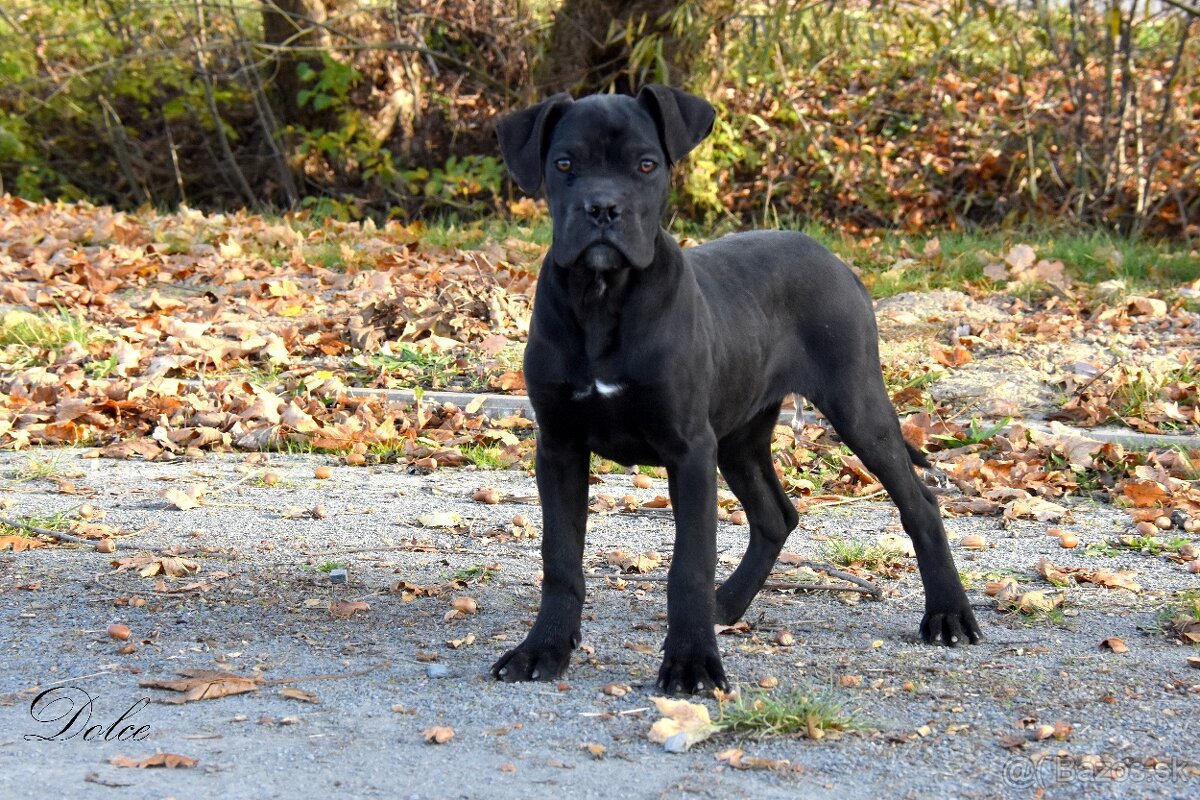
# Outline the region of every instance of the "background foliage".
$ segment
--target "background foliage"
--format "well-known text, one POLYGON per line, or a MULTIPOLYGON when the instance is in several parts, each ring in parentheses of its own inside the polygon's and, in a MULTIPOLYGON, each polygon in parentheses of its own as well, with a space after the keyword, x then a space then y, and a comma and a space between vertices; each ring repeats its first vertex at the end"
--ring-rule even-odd
POLYGON ((188 205, 207 209, 301 207, 343 218, 430 215, 480 216, 506 210, 513 195, 493 145, 493 118, 553 91, 630 91, 649 79, 685 84, 720 105, 718 129, 681 171, 678 200, 684 213, 710 223, 723 218, 772 224, 818 218, 861 229, 989 226, 1051 221, 1114 228, 1127 233, 1190 238, 1200 234, 1200 93, 1197 9, 1183 1, 1091 0, 808 2, 801 0, 518 0, 11 0, 0 13, 0 189, 29 198, 84 197, 122 207, 188 205))

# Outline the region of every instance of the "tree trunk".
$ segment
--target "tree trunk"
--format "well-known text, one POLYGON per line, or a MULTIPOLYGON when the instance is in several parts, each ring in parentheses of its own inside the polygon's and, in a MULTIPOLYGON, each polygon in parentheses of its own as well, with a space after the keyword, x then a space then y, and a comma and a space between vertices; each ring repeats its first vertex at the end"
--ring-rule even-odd
POLYGON ((539 71, 537 83, 546 93, 569 91, 576 95, 614 90, 620 93, 632 93, 644 79, 642 64, 631 63, 632 44, 648 36, 660 36, 663 40, 663 52, 668 68, 667 82, 679 84, 686 78, 690 57, 678 47, 679 41, 664 23, 664 15, 682 4, 683 0, 565 0, 555 15, 548 54, 539 71), (608 43, 610 31, 639 27, 644 17, 645 24, 640 33, 608 43))
POLYGON ((275 68, 272 83, 275 89, 283 122, 311 128, 328 127, 328 114, 316 111, 310 105, 302 107, 298 101, 299 92, 305 87, 297 72, 302 63, 319 72, 322 67, 322 59, 316 49, 327 49, 332 42, 325 26, 326 10, 322 0, 262 0, 264 42, 276 48, 273 53, 275 68))

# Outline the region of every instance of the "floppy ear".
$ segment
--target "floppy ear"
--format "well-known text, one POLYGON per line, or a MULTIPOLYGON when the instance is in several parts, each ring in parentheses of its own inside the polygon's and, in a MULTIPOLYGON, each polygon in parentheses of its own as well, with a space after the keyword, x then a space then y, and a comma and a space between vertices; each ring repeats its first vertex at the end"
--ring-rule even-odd
POLYGON ((550 132, 565 108, 574 101, 569 94, 559 93, 536 105, 504 116, 496 123, 496 130, 502 155, 507 167, 522 190, 529 195, 534 194, 542 183, 543 161, 550 132))
POLYGON ((659 84, 648 84, 637 94, 637 101, 647 107, 658 126, 666 154, 672 163, 679 161, 711 132, 716 113, 714 107, 703 99, 678 89, 659 84))

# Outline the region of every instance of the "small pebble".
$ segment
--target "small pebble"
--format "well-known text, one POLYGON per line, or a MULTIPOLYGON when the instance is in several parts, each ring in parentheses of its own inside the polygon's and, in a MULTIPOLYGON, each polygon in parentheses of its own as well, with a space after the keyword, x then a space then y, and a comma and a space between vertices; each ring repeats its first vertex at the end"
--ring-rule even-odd
POLYGON ((450 671, 448 667, 442 664, 434 663, 426 664, 426 674, 428 678, 438 679, 448 677, 450 673, 450 671))
POLYGON ((342 584, 346 583, 348 577, 346 568, 340 568, 329 571, 329 579, 331 583, 338 584, 342 584))

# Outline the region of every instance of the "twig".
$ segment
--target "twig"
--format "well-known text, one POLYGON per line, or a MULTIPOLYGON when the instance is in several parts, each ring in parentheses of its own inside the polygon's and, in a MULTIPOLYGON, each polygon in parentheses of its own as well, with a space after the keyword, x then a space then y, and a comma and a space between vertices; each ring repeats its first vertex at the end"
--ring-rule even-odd
POLYGON ((391 661, 385 661, 378 664, 359 671, 337 674, 322 674, 306 676, 265 680, 257 680, 256 683, 260 686, 268 686, 317 680, 327 680, 360 677, 391 665, 391 661))
MULTIPOLYGON (((875 600, 881 600, 883 596, 882 589, 869 581, 821 562, 803 561, 788 564, 791 566, 803 566, 826 573, 833 577, 847 581, 851 586, 835 584, 808 584, 797 582, 783 582, 765 583, 762 588, 771 589, 800 589, 808 591, 818 591, 853 592, 871 595, 875 600)), ((647 575, 631 573, 627 575, 595 574, 584 576, 593 580, 618 578, 632 582, 666 583, 669 579, 665 576, 647 575)))
POLYGON ((886 489, 881 489, 874 492, 864 495, 856 497, 846 497, 828 501, 811 503, 810 507, 814 507, 825 508, 870 500, 887 494, 886 489))
POLYGON ((824 591, 839 592, 851 592, 869 595, 874 599, 878 600, 882 599, 882 592, 877 588, 869 588, 839 584, 808 584, 796 582, 778 582, 772 583, 768 582, 763 585, 762 589, 782 590, 824 591))
MULTIPOLYGON (((34 526, 24 522, 0 517, 0 523, 10 527, 22 529, 59 540, 86 545, 95 549, 97 541, 76 536, 59 531, 34 526)), ((130 549, 128 545, 124 545, 114 540, 113 541, 114 546, 123 549, 130 549)))
MULTIPOLYGON (((816 571, 824 572, 831 576, 851 583, 871 594, 877 599, 882 599, 882 589, 869 581, 847 572, 837 569, 831 565, 814 561, 802 561, 800 562, 789 562, 789 565, 807 567, 816 571)), ((796 586, 789 586, 786 588, 810 588, 801 584, 796 586)))

